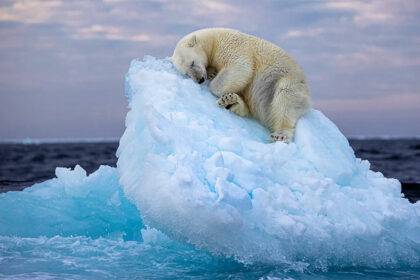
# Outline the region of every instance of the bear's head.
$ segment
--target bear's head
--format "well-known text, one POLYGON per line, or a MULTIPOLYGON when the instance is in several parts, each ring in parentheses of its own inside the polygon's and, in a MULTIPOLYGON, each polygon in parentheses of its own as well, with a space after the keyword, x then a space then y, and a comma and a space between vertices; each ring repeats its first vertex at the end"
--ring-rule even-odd
POLYGON ((204 82, 207 77, 206 68, 208 63, 207 56, 202 46, 198 41, 196 35, 189 35, 179 41, 177 45, 171 58, 172 61, 177 70, 193 79, 196 82, 200 84, 204 82))

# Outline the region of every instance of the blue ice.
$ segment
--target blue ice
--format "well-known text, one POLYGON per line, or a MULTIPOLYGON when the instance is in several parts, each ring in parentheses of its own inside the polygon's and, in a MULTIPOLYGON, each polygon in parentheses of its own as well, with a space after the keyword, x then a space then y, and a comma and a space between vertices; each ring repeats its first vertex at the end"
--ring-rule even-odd
POLYGON ((217 254, 229 256, 246 263, 286 263, 302 261, 314 267, 345 266, 377 266, 403 263, 418 264, 420 244, 420 203, 411 204, 401 196, 398 180, 385 178, 381 173, 371 171, 369 162, 356 158, 347 140, 334 124, 319 111, 313 109, 298 122, 294 144, 269 143, 268 131, 252 119, 242 118, 216 105, 216 99, 209 91, 207 85, 199 85, 174 70, 169 60, 158 60, 148 56, 144 61, 134 60, 125 79, 130 109, 126 119, 126 129, 120 141, 117 167, 121 183, 127 196, 139 209, 146 224, 158 229, 174 239, 183 241, 217 254))
POLYGON ((356 158, 347 140, 333 123, 319 111, 313 109, 298 122, 294 144, 269 143, 268 131, 252 119, 241 118, 219 107, 205 85, 199 85, 176 72, 169 60, 148 57, 132 62, 126 77, 126 94, 130 109, 126 118, 126 129, 120 141, 117 168, 103 166, 89 176, 79 165, 72 169, 56 168, 56 178, 18 192, 0 193, 0 278, 112 279, 117 278, 205 278, 210 279, 276 277, 318 278, 348 276, 352 279, 359 277, 366 268, 395 276, 392 271, 401 270, 416 274, 420 268, 420 203, 411 204, 401 196, 399 182, 370 170, 369 162, 356 158))

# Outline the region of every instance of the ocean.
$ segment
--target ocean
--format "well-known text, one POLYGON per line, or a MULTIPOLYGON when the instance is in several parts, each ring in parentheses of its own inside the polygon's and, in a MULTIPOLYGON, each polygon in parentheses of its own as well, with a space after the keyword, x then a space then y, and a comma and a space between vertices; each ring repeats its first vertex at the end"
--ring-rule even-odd
MULTIPOLYGON (((100 165, 115 166, 118 142, 85 143, 0 144, 0 187, 2 207, 0 214, 0 227, 5 224, 15 228, 0 228, 1 232, 21 232, 19 236, 0 234, 0 279, 271 279, 420 279, 419 265, 403 266, 395 265, 396 260, 385 261, 382 265, 371 267, 360 266, 342 267, 334 260, 328 260, 337 265, 307 270, 304 263, 285 264, 279 265, 263 263, 246 264, 221 256, 215 256, 186 244, 169 238, 156 230, 146 227, 141 230, 141 238, 135 233, 131 236, 105 235, 106 231, 134 231, 143 226, 137 209, 124 196, 118 186, 114 168, 104 168, 96 178, 95 188, 88 197, 81 189, 69 189, 73 192, 69 198, 53 185, 61 182, 51 182, 44 186, 38 185, 37 193, 14 192, 55 177, 55 167, 73 167, 77 164, 83 167, 89 174, 97 170, 100 165)), ((420 140, 410 139, 378 140, 349 140, 358 158, 369 160, 372 169, 401 181, 403 195, 412 202, 420 200, 420 140)))
MULTIPOLYGON (((12 143, 0 144, 0 192, 21 190, 32 185, 55 177, 55 167, 74 167, 77 163, 84 168, 89 174, 93 172, 101 165, 107 165, 115 167, 117 159, 115 155, 119 142, 80 142, 82 143, 67 143, 23 144, 12 143)), ((362 140, 358 139, 351 139, 350 143, 359 158, 368 160, 371 164, 372 170, 382 172, 385 176, 398 179, 402 184, 402 191, 409 200, 413 202, 420 199, 420 139, 395 139, 391 140, 375 139, 362 140)))

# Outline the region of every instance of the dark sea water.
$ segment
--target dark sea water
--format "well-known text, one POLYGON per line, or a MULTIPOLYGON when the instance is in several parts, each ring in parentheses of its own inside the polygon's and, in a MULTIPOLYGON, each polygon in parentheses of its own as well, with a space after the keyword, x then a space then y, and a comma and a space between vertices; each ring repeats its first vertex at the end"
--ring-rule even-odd
POLYGON ((47 180, 55 177, 55 167, 69 167, 73 168, 77 164, 83 167, 89 174, 95 171, 101 165, 107 165, 115 167, 117 159, 115 155, 118 146, 118 142, 112 142, 108 143, 101 142, 97 143, 64 143, 42 144, 0 144, 0 192, 15 190, 20 190, 33 184, 47 180))
MULTIPOLYGON (((68 143, 46 144, 0 144, 0 192, 15 190, 20 190, 33 184, 55 177, 55 167, 74 167, 77 163, 89 173, 93 173, 100 165, 116 166, 117 159, 115 155, 119 142, 100 143, 68 143)), ((404 195, 413 202, 420 199, 420 139, 378 140, 350 140, 350 144, 354 149, 357 157, 369 160, 373 170, 382 172, 385 176, 398 179, 402 183, 404 195)))
MULTIPOLYGON (((268 279, 420 279, 420 272, 417 265, 409 266, 347 267, 333 266, 327 270, 301 271, 299 267, 280 266, 265 264, 257 264, 247 265, 193 248, 192 246, 162 237, 151 228, 142 233, 142 243, 134 238, 127 240, 111 236, 103 237, 101 230, 108 229, 108 224, 117 227, 127 226, 130 230, 142 224, 138 211, 121 193, 120 198, 112 201, 128 207, 122 213, 114 209, 106 193, 115 191, 107 186, 118 185, 116 176, 112 176, 111 168, 103 171, 107 177, 95 187, 93 200, 77 195, 69 198, 56 191, 48 201, 29 192, 10 192, 3 195, 3 207, 0 212, 5 224, 16 226, 10 231, 23 232, 22 236, 8 235, 0 235, 0 279, 268 279), (42 232, 41 236, 24 234, 28 232, 42 232), (57 228, 61 229, 59 234, 53 230, 57 228), (27 209, 21 209, 23 204, 27 209)), ((89 173, 93 172, 101 165, 116 166, 116 153, 118 142, 101 143, 21 144, 0 144, 0 192, 17 191, 55 177, 55 168, 81 166, 89 173)), ((420 200, 420 140, 410 140, 351 140, 350 142, 358 157, 369 160, 373 170, 382 172, 385 176, 399 179, 402 183, 405 196, 412 202, 420 200)), ((51 186, 38 186, 38 194, 51 186)), ((7 228, 0 229, 7 233, 7 228)))

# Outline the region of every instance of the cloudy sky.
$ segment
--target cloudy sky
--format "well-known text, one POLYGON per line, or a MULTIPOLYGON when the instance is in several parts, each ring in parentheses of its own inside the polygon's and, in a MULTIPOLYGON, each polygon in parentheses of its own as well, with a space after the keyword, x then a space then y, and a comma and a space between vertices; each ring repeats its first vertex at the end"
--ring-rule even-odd
POLYGON ((123 95, 124 75, 132 59, 149 55, 164 57, 171 55, 174 45, 181 36, 197 29, 207 27, 231 27, 272 41, 294 56, 306 71, 315 106, 332 119, 347 136, 420 136, 420 1, 401 0, 397 1, 386 0, 365 2, 351 1, 254 1, 173 1, 169 0, 143 1, 105 0, 101 1, 29 0, 1 0, 0 5, 0 140, 28 138, 118 138, 123 132, 127 104, 123 95))

